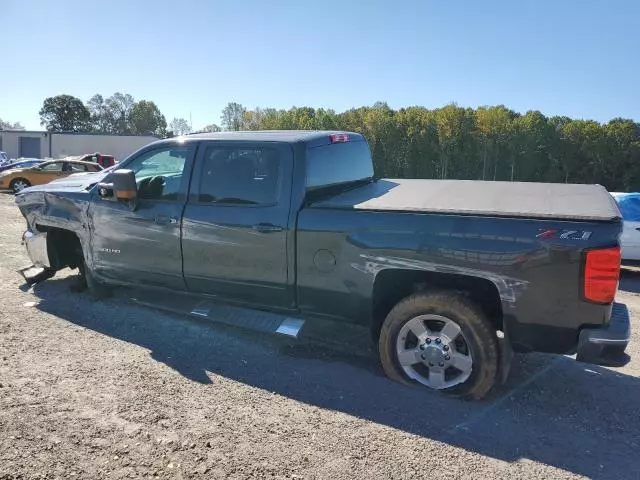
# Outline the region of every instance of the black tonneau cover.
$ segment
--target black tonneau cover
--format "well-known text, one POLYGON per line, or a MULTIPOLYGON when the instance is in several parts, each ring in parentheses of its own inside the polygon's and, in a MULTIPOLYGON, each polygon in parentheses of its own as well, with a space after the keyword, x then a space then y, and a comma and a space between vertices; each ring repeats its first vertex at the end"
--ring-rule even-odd
POLYGON ((621 217, 616 202, 603 186, 597 185, 456 180, 383 179, 314 204, 313 207, 381 211, 401 211, 432 213, 534 218, 586 221, 612 221, 621 217))

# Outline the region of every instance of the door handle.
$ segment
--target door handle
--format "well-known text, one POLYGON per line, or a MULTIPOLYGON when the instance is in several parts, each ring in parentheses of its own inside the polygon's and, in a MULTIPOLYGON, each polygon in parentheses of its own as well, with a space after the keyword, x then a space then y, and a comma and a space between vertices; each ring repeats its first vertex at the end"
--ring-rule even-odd
POLYGON ((252 229, 258 232, 263 233, 270 233, 279 232, 283 230, 283 227, 277 225, 265 223, 261 223, 252 226, 252 229))

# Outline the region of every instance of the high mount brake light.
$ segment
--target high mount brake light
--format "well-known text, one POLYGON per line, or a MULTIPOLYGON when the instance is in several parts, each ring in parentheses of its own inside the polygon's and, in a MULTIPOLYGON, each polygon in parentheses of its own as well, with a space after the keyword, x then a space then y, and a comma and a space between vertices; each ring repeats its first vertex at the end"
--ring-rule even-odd
POLYGON ((330 134, 329 137, 331 143, 345 143, 350 141, 350 139, 348 134, 330 134))

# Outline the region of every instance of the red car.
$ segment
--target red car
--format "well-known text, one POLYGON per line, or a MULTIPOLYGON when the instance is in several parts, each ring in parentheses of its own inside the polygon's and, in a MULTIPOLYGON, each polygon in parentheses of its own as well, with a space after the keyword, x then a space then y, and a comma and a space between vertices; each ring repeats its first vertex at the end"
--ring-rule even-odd
POLYGON ((106 168, 115 165, 116 162, 114 156, 110 155, 104 155, 97 152, 92 154, 87 154, 81 157, 80 160, 85 161, 97 163, 104 168, 106 168))

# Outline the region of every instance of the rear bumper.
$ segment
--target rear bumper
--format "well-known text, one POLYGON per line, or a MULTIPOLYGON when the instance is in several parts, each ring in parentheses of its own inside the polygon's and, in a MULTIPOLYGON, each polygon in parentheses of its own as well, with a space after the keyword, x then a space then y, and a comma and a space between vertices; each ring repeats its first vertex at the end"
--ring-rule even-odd
POLYGON ((630 340, 630 319, 629 312, 625 304, 614 303, 612 309, 610 323, 604 327, 585 328, 580 332, 577 350, 577 360, 590 363, 607 365, 613 363, 617 363, 615 357, 624 352, 630 340))

